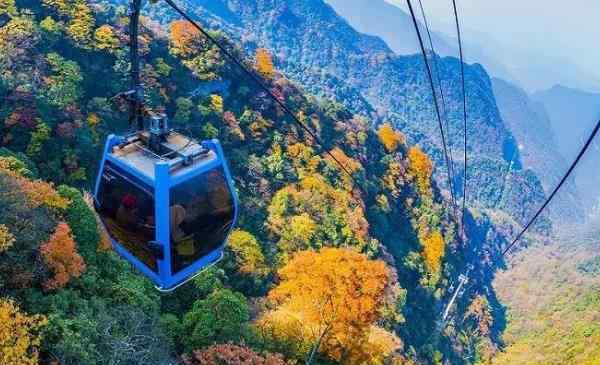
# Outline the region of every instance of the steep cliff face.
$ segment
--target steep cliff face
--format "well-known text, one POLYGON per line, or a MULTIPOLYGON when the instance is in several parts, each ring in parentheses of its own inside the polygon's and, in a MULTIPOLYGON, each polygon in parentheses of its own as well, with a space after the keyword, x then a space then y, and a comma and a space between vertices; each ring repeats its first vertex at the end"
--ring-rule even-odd
MULTIPOLYGON (((438 181, 446 188, 440 134, 432 103, 433 99, 421 56, 396 56, 380 38, 361 34, 355 30, 322 0, 282 0, 224 1, 186 0, 186 7, 208 23, 227 31, 243 42, 246 49, 251 51, 258 46, 271 49, 275 56, 276 66, 313 93, 334 97, 343 102, 349 98, 352 111, 372 116, 375 124, 387 120, 404 131, 411 142, 420 144, 435 158, 438 181)), ((472 170, 470 181, 472 203, 488 208, 496 208, 503 204, 519 222, 523 221, 540 202, 544 191, 534 175, 520 170, 514 171, 514 179, 498 179, 496 172, 506 171, 513 160, 519 165, 520 157, 515 140, 503 121, 497 108, 490 78, 482 67, 476 64, 466 66, 468 108, 469 148, 472 170), (526 201, 517 208, 501 202, 510 198, 502 197, 516 192, 526 201)), ((447 135, 456 160, 455 183, 460 186, 462 146, 462 109, 459 64, 457 58, 435 58, 444 92, 449 128, 447 135)), ((415 33, 405 36, 413 38, 415 33)))
MULTIPOLYGON (((492 80, 494 92, 502 118, 512 132, 518 142, 525 169, 531 169, 540 178, 545 192, 548 193, 554 188, 568 168, 568 162, 559 151, 559 144, 558 139, 554 132, 547 112, 543 104, 532 100, 525 92, 517 86, 503 80, 495 78, 492 80)), ((574 178, 572 178, 558 196, 556 201, 551 207, 553 222, 558 223, 574 223, 579 222, 585 217, 581 199, 574 178)))

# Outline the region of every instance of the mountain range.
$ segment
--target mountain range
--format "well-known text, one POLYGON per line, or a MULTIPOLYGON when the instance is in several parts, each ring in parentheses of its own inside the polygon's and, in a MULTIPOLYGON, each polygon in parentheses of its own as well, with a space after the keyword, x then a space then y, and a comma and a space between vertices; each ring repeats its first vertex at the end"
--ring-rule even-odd
MULTIPOLYGON (((398 56, 381 38, 360 33, 322 0, 229 1, 185 0, 185 7, 209 25, 224 31, 234 38, 240 40, 250 53, 259 46, 273 51, 276 66, 310 92, 339 100, 356 113, 371 116, 376 125, 387 120, 405 133, 411 142, 421 145, 435 159, 438 182, 447 189, 441 136, 433 104, 433 95, 426 76, 423 60, 420 55, 398 56)), ((500 208, 508 210, 517 222, 524 222, 541 203, 544 195, 541 185, 535 174, 522 170, 516 141, 501 117, 495 99, 490 78, 484 68, 477 64, 466 66, 465 70, 468 105, 468 130, 473 131, 469 136, 470 173, 469 196, 472 203, 487 208, 500 208), (512 159, 517 161, 512 178, 501 188, 491 182, 503 181, 512 159)), ((444 123, 448 123, 446 134, 455 164, 455 186, 461 186, 462 126, 462 101, 460 85, 460 62, 454 57, 435 57, 430 60, 441 80, 446 104, 444 123)))
MULTIPOLYGON (((600 94, 587 92, 557 85, 550 89, 534 93, 531 98, 542 104, 547 112, 556 141, 557 147, 562 156, 569 161, 573 160, 587 139, 592 129, 600 118, 600 94)), ((600 184, 600 141, 596 140, 576 171, 576 183, 583 199, 583 206, 588 212, 597 207, 600 200, 600 193, 597 188, 600 184)))

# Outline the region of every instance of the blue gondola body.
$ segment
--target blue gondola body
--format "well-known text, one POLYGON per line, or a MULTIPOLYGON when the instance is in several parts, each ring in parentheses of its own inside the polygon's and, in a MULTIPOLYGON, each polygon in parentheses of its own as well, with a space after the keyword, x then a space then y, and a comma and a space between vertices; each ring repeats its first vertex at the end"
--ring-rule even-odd
MULTIPOLYGON (((135 152, 137 158, 130 158, 127 154, 114 152, 126 142, 126 137, 111 135, 107 139, 94 192, 94 203, 105 226, 110 235, 115 251, 153 282, 160 291, 170 291, 191 279, 205 268, 217 262, 222 257, 226 239, 236 223, 238 215, 238 200, 231 175, 221 146, 218 140, 210 140, 194 145, 206 151, 202 158, 182 164, 181 157, 169 158, 162 158, 142 149, 135 152), (194 262, 181 262, 179 254, 175 247, 174 230, 181 230, 173 224, 186 219, 184 206, 192 204, 186 200, 188 196, 195 196, 193 182, 211 174, 215 175, 222 188, 216 193, 223 195, 226 188, 228 197, 224 197, 225 212, 220 225, 214 229, 220 233, 201 231, 181 245, 186 245, 194 262), (143 196, 151 196, 153 211, 148 213, 148 219, 154 223, 144 226, 145 234, 152 231, 154 241, 146 243, 139 239, 128 247, 120 241, 119 236, 128 242, 134 235, 127 236, 121 231, 143 226, 134 219, 128 228, 114 219, 115 211, 127 211, 122 205, 116 210, 116 203, 111 211, 102 205, 111 203, 115 194, 110 195, 105 191, 119 181, 123 185, 135 186, 136 192, 144 191, 143 196), (214 241, 208 251, 194 254, 194 250, 198 251, 204 238, 214 241), (188 183, 185 193, 176 206, 173 193, 188 183)), ((137 203, 135 195, 130 194, 119 199, 130 205, 137 203)), ((202 217, 190 221, 192 231, 202 224, 202 217)), ((200 201, 195 208, 200 209, 209 203, 200 201)), ((204 191, 210 191, 210 183, 205 183, 204 191)), ((204 192, 205 197, 212 198, 209 192, 204 192)))

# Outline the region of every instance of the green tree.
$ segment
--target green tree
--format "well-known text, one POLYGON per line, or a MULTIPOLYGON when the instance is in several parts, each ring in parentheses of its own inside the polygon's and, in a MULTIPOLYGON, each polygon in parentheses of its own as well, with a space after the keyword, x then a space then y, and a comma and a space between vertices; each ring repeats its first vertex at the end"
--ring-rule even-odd
POLYGON ((187 351, 198 349, 217 343, 231 342, 238 343, 242 340, 246 332, 247 324, 250 318, 248 304, 244 296, 228 289, 221 289, 212 293, 205 299, 196 301, 190 311, 185 314, 183 321, 184 333, 185 333, 184 342, 187 351))
POLYGON ((96 259, 98 246, 100 241, 100 235, 98 229, 98 223, 95 214, 85 201, 82 195, 77 189, 63 185, 57 188, 59 194, 63 197, 68 199, 70 203, 64 213, 67 222, 71 228, 74 238, 77 243, 80 252, 83 256, 86 262, 96 259))
POLYGON ((46 60, 51 69, 52 74, 45 79, 45 87, 42 93, 45 101, 52 106, 63 108, 78 101, 82 94, 81 83, 83 79, 80 68, 76 62, 65 59, 56 53, 50 53, 46 56, 46 60))

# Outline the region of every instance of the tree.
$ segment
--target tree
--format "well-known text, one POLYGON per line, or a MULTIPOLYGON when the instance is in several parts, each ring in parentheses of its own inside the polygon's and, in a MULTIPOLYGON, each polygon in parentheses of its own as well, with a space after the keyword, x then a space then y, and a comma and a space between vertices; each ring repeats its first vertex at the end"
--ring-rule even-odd
POLYGON ((274 75, 274 67, 271 55, 267 49, 263 48, 256 49, 256 71, 264 77, 268 79, 272 79, 274 75))
POLYGON ((422 240, 423 250, 422 254, 427 268, 430 273, 439 273, 441 266, 441 261, 444 255, 445 243, 443 237, 439 231, 434 232, 426 235, 422 240))
POLYGON ((41 153, 44 143, 50 139, 50 135, 51 131, 50 127, 46 124, 40 121, 39 120, 35 130, 31 132, 31 136, 26 152, 29 157, 38 157, 41 153))
POLYGON ((21 311, 15 302, 9 299, 0 298, 0 362, 4 365, 37 365, 39 352, 38 348, 41 342, 40 330, 48 323, 45 317, 38 315, 29 316, 21 311))
POLYGON ((61 25, 50 16, 45 17, 40 23, 40 27, 47 35, 51 40, 56 40, 61 31, 61 25))
POLYGON ((63 185, 60 185, 57 190, 61 197, 69 200, 69 205, 64 211, 64 216, 71 230, 78 247, 87 262, 96 257, 96 253, 101 240, 96 215, 86 202, 81 193, 77 189, 63 185))
MULTIPOLYGON (((381 261, 371 261, 365 256, 350 249, 324 248, 320 252, 306 251, 297 253, 290 262, 279 271, 280 283, 268 295, 279 307, 264 317, 262 325, 268 327, 283 317, 288 323, 287 333, 302 334, 296 341, 302 341, 308 338, 312 344, 309 356, 311 360, 318 351, 335 360, 344 363, 355 357, 362 357, 367 349, 364 345, 368 342, 372 326, 380 317, 386 288, 390 275, 387 266, 381 261), (292 315, 278 316, 280 310, 292 315), (289 322, 294 317, 298 320, 289 322)), ((277 330, 273 336, 278 337, 277 330)), ((279 326, 275 323, 273 329, 279 326)))
POLYGON ((368 224, 361 205, 347 190, 333 188, 321 175, 313 174, 305 177, 297 184, 287 186, 277 192, 272 199, 268 209, 267 227, 278 239, 278 246, 282 262, 286 261, 288 256, 297 251, 312 248, 318 249, 324 246, 331 246, 335 247, 344 246, 355 247, 359 250, 365 249, 369 242, 368 231, 368 224))
POLYGON ((185 20, 178 20, 171 23, 170 28, 170 50, 172 54, 185 58, 188 58, 198 51, 199 45, 199 40, 201 36, 200 32, 187 21, 185 20))
POLYGON ((91 44, 93 27, 95 21, 91 11, 85 0, 75 0, 69 15, 70 17, 67 27, 67 33, 75 42, 75 44, 86 49, 91 44))
POLYGON ((44 289, 49 290, 57 289, 63 287, 73 278, 79 277, 85 270, 85 264, 82 257, 77 252, 75 242, 71 234, 68 224, 61 222, 57 225, 55 232, 48 241, 39 248, 43 259, 54 275, 53 277, 48 279, 44 284, 44 289))
POLYGON ((7 250, 11 248, 15 241, 15 238, 9 230, 7 226, 3 224, 0 224, 0 254, 7 250))
POLYGON ((94 33, 95 47, 100 50, 106 50, 112 53, 119 49, 120 43, 118 38, 115 34, 114 29, 109 25, 105 24, 96 29, 94 33))
POLYGON ((466 318, 473 320, 477 327, 478 334, 482 336, 489 336, 493 324, 493 320, 492 311, 488 300, 486 296, 477 295, 471 303, 468 308, 466 314, 466 318))
POLYGON ((399 132, 394 130, 392 126, 388 123, 384 123, 379 129, 377 133, 380 141, 388 152, 393 152, 397 150, 398 146, 406 143, 406 138, 403 134, 399 132))
POLYGON ((212 94, 210 97, 210 102, 211 108, 215 113, 219 115, 223 113, 223 99, 221 96, 216 94, 212 94))
POLYGON ((221 344, 219 345, 214 345, 202 351, 194 351, 193 356, 184 358, 184 363, 187 365, 270 365, 285 365, 286 363, 280 354, 273 354, 267 353, 263 355, 258 354, 250 348, 244 346, 229 344, 221 344))
POLYGON ((408 155, 409 159, 409 172, 416 180, 419 193, 425 196, 431 195, 431 179, 433 168, 433 164, 427 155, 417 146, 414 146, 410 148, 408 155))
POLYGON ((82 78, 80 68, 76 62, 67 60, 56 53, 50 53, 46 56, 46 60, 52 71, 52 75, 48 76, 45 80, 45 87, 42 93, 46 102, 50 105, 55 107, 64 108, 71 104, 75 103, 82 95, 81 86, 82 78))
POLYGON ((55 209, 66 209, 70 202, 68 199, 60 196, 52 184, 41 180, 32 180, 22 175, 23 174, 30 175, 31 173, 21 161, 8 157, 10 158, 0 158, 0 173, 4 173, 30 200, 23 202, 26 207, 33 209, 41 205, 45 205, 50 208, 55 209))
POLYGON ((239 274, 252 277, 263 278, 269 271, 261 248, 256 238, 249 232, 241 230, 235 230, 230 234, 226 248, 227 261, 230 261, 235 271, 239 274))
POLYGON ((0 15, 7 14, 11 16, 15 16, 18 14, 17 9, 15 4, 15 0, 0 0, 0 15))
MULTIPOLYGON (((194 27, 188 22, 184 20, 171 22, 170 31, 170 38, 169 49, 171 54, 182 58, 182 63, 192 71, 197 78, 208 81, 218 79, 220 74, 220 70, 225 64, 220 52, 218 48, 211 43, 194 27)), ((209 32, 212 37, 219 40, 223 40, 223 33, 215 32, 209 32)))
POLYGON ((190 351, 212 345, 216 343, 221 343, 229 341, 239 343, 243 338, 249 317, 249 309, 248 304, 244 296, 228 289, 221 289, 215 291, 205 299, 196 301, 190 311, 186 313, 183 320, 183 324, 185 335, 183 339, 186 350, 190 351))

